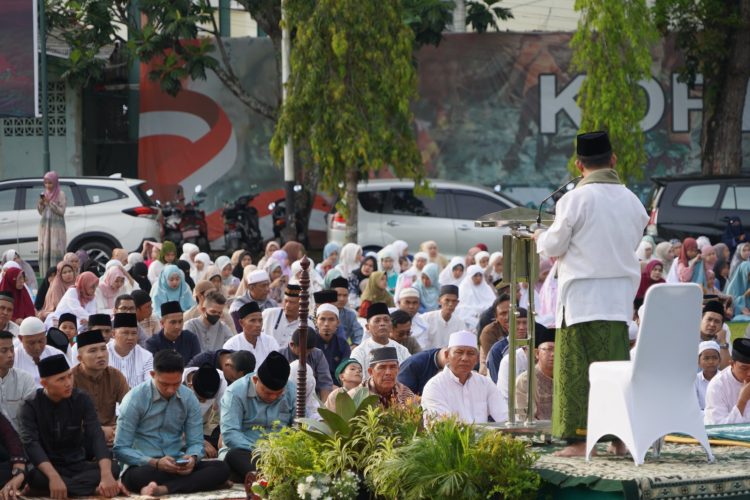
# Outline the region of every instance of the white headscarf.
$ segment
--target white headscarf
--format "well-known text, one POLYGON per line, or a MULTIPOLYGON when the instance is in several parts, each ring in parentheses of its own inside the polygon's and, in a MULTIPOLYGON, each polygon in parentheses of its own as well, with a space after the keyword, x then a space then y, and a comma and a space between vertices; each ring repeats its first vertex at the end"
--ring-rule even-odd
POLYGON ((460 266, 464 266, 464 257, 453 257, 450 261, 448 265, 441 272, 439 276, 439 281, 441 286, 446 285, 454 285, 459 286, 465 276, 465 271, 459 278, 455 278, 453 274, 454 267, 460 266))
POLYGON ((390 244, 397 256, 396 260, 398 260, 398 256, 399 257, 403 256, 404 251, 408 249, 408 243, 402 240, 397 240, 390 244))
POLYGON ((362 247, 354 243, 346 243, 342 249, 339 258, 339 262, 335 268, 341 272, 342 276, 348 279, 349 275, 355 270, 359 269, 360 265, 360 259, 357 257, 362 255, 362 247))
POLYGON ((128 255, 127 262, 125 266, 125 270, 129 272, 136 263, 140 263, 144 262, 143 255, 137 252, 133 252, 128 255))
MULTIPOLYGON (((480 261, 485 258, 490 258, 490 256, 489 252, 485 251, 480 251, 474 255, 474 257, 476 265, 480 265, 480 261)), ((489 260, 487 266, 483 267, 480 266, 481 270, 484 272, 487 268, 488 265, 489 267, 489 260)))
POLYGON ((190 276, 196 284, 200 280, 208 279, 206 276, 208 268, 212 263, 210 257, 207 253, 202 252, 195 255, 195 262, 199 261, 203 263, 203 269, 199 271, 196 266, 191 266, 190 276))
POLYGON ((491 286, 483 279, 481 281, 479 285, 475 285, 471 278, 476 274, 483 274, 481 267, 477 263, 468 267, 463 280, 459 288, 459 299, 461 304, 472 307, 480 308, 483 310, 491 306, 494 301, 496 296, 491 286))

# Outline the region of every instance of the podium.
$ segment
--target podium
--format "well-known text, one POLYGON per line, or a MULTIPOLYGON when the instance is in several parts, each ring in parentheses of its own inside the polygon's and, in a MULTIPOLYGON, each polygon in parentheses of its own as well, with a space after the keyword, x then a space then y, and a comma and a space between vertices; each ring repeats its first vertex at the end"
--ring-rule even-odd
POLYGON ((533 232, 539 227, 549 226, 554 220, 552 215, 545 213, 540 214, 536 210, 520 207, 491 213, 479 218, 475 223, 475 227, 486 228, 501 228, 510 229, 509 234, 502 235, 503 262, 504 260, 503 278, 509 275, 510 293, 509 336, 508 419, 505 425, 510 428, 536 428, 546 426, 535 420, 535 396, 536 384, 534 344, 535 334, 535 313, 533 287, 539 276, 539 264, 533 232), (516 388, 516 349, 527 345, 528 367, 528 395, 527 417, 525 422, 517 422, 515 398, 516 388), (516 291, 520 283, 527 283, 529 287, 528 332, 526 339, 516 339, 518 315, 520 315, 516 291))

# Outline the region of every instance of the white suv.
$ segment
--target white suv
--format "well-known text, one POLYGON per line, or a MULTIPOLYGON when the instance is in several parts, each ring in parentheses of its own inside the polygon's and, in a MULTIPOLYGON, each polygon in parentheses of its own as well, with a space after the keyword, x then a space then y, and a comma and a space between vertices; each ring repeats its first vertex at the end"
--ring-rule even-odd
MULTIPOLYGON (((435 240, 441 253, 449 256, 462 255, 475 244, 482 242, 493 248, 501 248, 501 235, 507 232, 496 228, 475 228, 474 221, 486 214, 519 206, 517 202, 486 188, 450 181, 428 180, 435 193, 434 197, 417 196, 413 193, 414 181, 398 180, 371 180, 358 184, 358 242, 365 250, 376 250, 398 239, 408 242, 410 253, 415 253, 420 243, 427 240, 435 240)), ((328 215, 328 240, 343 243, 346 221, 340 213, 333 213, 328 215)))
MULTIPOLYGON (((124 248, 129 252, 139 250, 144 240, 161 240, 160 210, 141 187, 142 180, 123 178, 118 174, 110 177, 64 177, 60 179, 61 190, 65 193, 67 204, 65 215, 68 251, 86 250, 90 256, 102 266, 108 261, 114 248, 124 248)), ((38 226, 40 219, 36 206, 43 189, 42 178, 20 178, 0 181, 0 253, 14 248, 26 262, 34 263, 38 262, 38 226)))

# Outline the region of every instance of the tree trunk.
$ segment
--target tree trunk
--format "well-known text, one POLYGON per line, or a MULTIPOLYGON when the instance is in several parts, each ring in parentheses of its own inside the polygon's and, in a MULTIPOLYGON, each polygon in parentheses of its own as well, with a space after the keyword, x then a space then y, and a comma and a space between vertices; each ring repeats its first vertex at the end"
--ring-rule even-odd
POLYGON ((740 173, 742 160, 742 117, 750 71, 750 1, 741 1, 739 9, 742 24, 735 28, 729 39, 728 55, 723 70, 715 82, 708 81, 704 78, 702 131, 701 135, 702 171, 703 175, 735 175, 740 173))
POLYGON ((453 12, 453 27, 452 31, 456 33, 462 33, 466 32, 466 5, 465 0, 454 0, 455 6, 453 12))
POLYGON ((358 198, 357 194, 358 176, 358 171, 354 168, 350 168, 346 174, 346 204, 347 210, 345 236, 346 243, 357 243, 358 237, 358 198))

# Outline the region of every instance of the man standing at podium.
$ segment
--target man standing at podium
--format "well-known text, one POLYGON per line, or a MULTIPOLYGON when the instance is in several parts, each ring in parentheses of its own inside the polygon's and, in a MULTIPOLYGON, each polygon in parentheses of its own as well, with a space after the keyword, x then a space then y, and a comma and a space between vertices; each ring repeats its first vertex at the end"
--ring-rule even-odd
MULTIPOLYGON (((558 258, 558 296, 556 310, 556 326, 558 330, 554 366, 553 436, 567 440, 568 446, 557 454, 563 456, 583 456, 585 452, 585 432, 587 421, 589 382, 588 372, 591 362, 629 359, 628 321, 632 315, 632 303, 640 281, 640 267, 635 251, 642 237, 648 218, 644 207, 637 197, 623 185, 614 169, 616 162, 607 133, 599 131, 577 135, 576 165, 583 177, 575 189, 567 193, 557 202, 555 221, 547 231, 539 230, 535 233, 539 254, 558 258)), ((616 440, 613 450, 620 455, 625 452, 624 445, 616 440)))

